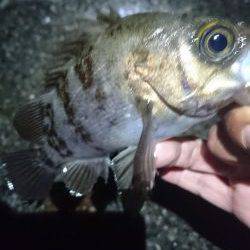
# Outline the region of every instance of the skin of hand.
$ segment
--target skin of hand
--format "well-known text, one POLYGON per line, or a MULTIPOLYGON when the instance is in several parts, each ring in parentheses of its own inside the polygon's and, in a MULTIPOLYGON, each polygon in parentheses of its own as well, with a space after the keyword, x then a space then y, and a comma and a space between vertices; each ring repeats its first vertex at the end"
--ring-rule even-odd
POLYGON ((155 153, 156 161, 156 166, 160 175, 164 180, 187 190, 201 197, 219 207, 233 214, 250 228, 250 106, 234 106, 222 113, 222 121, 211 128, 209 134, 207 141, 195 138, 176 138, 161 142, 157 144, 155 153))

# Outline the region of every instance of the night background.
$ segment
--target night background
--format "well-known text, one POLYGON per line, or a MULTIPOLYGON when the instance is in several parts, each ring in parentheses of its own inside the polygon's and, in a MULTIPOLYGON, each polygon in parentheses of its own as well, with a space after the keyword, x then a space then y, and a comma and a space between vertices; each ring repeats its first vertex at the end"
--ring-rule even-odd
MULTIPOLYGON (((108 213, 100 215, 81 213, 63 212, 55 214, 48 212, 50 205, 24 202, 17 195, 10 192, 7 187, 4 178, 4 171, 0 167, 0 198, 1 202, 0 217, 0 244, 8 244, 11 249, 16 244, 31 249, 35 247, 39 249, 74 249, 81 244, 81 249, 144 249, 145 245, 148 250, 175 249, 197 249, 201 250, 234 249, 250 249, 250 231, 232 216, 202 200, 174 186, 158 180, 150 201, 144 206, 141 216, 132 217, 122 214, 115 203, 108 206, 108 213)), ((96 10, 106 12, 111 5, 121 16, 148 11, 162 11, 195 16, 205 15, 218 16, 225 16, 249 23, 250 1, 246 0, 239 1, 213 0, 209 1, 187 0, 142 0, 138 1, 128 0, 121 1, 117 0, 43 0, 0 0, 0 152, 12 152, 27 146, 18 136, 12 125, 12 119, 17 108, 22 104, 38 95, 43 88, 44 77, 47 67, 53 56, 53 51, 63 42, 75 32, 80 32, 84 22, 84 18, 95 18, 96 10)), ((206 124, 200 127, 189 132, 198 136, 204 137, 211 124, 206 124)), ((65 202, 74 203, 79 201, 72 201, 66 197, 65 202)))

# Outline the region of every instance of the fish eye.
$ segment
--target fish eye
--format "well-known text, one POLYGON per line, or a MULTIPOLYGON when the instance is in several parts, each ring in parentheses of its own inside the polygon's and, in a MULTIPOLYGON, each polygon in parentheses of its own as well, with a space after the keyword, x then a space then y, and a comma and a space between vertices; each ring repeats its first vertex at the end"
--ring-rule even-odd
POLYGON ((203 28, 201 35, 200 33, 199 44, 199 48, 201 53, 208 59, 213 62, 219 62, 225 59, 230 57, 233 53, 235 47, 236 41, 235 36, 233 30, 232 30, 228 27, 216 24, 217 25, 206 27, 208 28, 203 28))
POLYGON ((227 39, 225 35, 220 33, 215 33, 217 34, 214 34, 210 37, 208 41, 208 45, 209 49, 215 51, 213 52, 218 53, 224 50, 227 46, 227 39))

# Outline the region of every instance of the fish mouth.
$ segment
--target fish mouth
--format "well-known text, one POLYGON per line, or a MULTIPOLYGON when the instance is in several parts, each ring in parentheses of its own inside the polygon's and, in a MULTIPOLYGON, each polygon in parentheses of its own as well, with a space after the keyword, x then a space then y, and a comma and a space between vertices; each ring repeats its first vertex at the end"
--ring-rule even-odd
POLYGON ((193 96, 189 99, 185 101, 187 103, 182 102, 183 107, 187 107, 186 108, 180 109, 173 106, 173 105, 166 101, 166 99, 161 95, 157 89, 148 82, 147 83, 150 87, 155 93, 161 102, 167 107, 174 112, 180 115, 184 115, 190 117, 196 117, 203 118, 213 116, 216 112, 217 108, 216 105, 214 105, 210 103, 206 103, 202 105, 200 105, 198 99, 197 99, 193 96))

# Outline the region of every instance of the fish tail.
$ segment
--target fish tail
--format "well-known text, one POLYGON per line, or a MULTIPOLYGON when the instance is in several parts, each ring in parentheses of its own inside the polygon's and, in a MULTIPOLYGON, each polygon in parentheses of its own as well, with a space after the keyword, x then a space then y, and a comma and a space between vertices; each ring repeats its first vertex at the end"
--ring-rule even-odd
POLYGON ((35 100, 31 101, 19 108, 19 109, 15 115, 14 119, 13 124, 16 130, 22 139, 33 142, 34 143, 39 143, 42 139, 44 136, 45 129, 44 118, 44 114, 46 105, 45 100, 45 96, 41 96, 41 97, 35 100))
POLYGON ((45 152, 40 149, 29 149, 11 153, 9 153, 0 155, 0 163, 5 173, 5 179, 7 182, 9 189, 17 193, 23 198, 27 200, 40 200, 46 198, 49 194, 51 188, 56 175, 56 169, 54 165, 53 161, 48 158, 45 152))
POLYGON ((52 158, 52 160, 50 160, 44 148, 43 142, 46 137, 46 124, 44 120, 45 109, 48 102, 46 100, 46 95, 31 101, 19 109, 14 118, 13 124, 21 138, 34 144, 36 148, 32 148, 11 153, 0 154, 0 164, 5 174, 5 178, 8 183, 8 187, 13 190, 26 200, 35 200, 44 199, 48 195, 54 179, 55 177, 56 168, 52 158))

